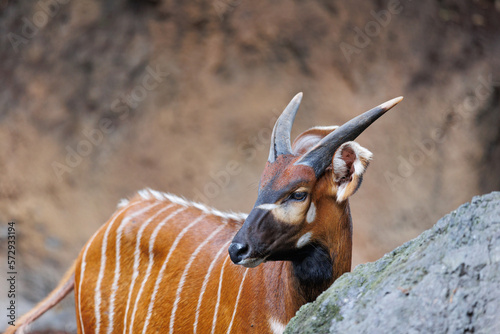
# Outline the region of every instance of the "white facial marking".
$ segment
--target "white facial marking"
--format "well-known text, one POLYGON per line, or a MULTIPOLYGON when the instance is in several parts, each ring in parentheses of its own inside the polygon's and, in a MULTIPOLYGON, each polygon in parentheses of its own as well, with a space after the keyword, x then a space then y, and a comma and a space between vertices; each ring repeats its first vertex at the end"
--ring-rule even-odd
MULTIPOLYGON (((287 224, 298 224, 302 222, 304 216, 305 210, 303 202, 297 203, 289 203, 285 202, 278 204, 271 203, 261 204, 255 208, 270 211, 275 218, 280 221, 287 224)), ((301 191, 302 187, 296 191, 301 191)))
POLYGON ((268 203, 266 204, 262 204, 256 207, 259 209, 266 210, 268 210, 269 211, 279 207, 280 206, 276 204, 272 204, 268 203))
POLYGON ((297 242, 296 246, 297 248, 301 248, 306 245, 310 241, 312 234, 311 232, 308 232, 301 236, 297 242))
POLYGON ((273 334, 282 334, 285 330, 286 325, 280 322, 276 319, 272 317, 268 320, 269 324, 269 325, 273 334))
POLYGON ((315 220, 316 214, 316 208, 314 203, 312 202, 311 201, 310 207, 307 214, 306 219, 307 223, 311 223, 315 220))

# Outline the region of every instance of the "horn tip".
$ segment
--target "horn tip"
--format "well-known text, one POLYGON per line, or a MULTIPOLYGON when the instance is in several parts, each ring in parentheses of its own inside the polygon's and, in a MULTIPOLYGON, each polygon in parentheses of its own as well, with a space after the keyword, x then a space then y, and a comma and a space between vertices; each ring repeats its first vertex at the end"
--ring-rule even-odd
POLYGON ((403 100, 403 96, 399 96, 399 97, 392 99, 380 105, 380 108, 385 110, 386 111, 392 108, 403 100))
POLYGON ((300 92, 294 96, 293 100, 298 101, 300 102, 303 96, 303 92, 300 92))

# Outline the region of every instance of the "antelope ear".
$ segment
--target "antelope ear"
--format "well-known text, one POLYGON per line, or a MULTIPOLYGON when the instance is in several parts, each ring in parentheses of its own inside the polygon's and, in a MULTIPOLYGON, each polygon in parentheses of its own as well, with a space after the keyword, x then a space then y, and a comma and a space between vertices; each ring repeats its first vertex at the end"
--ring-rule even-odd
POLYGON ((292 145, 292 150, 293 154, 298 155, 302 155, 307 152, 319 142, 319 141, 339 127, 337 126, 331 126, 327 127, 314 127, 300 134, 294 141, 292 145))
POLYGON ((351 141, 343 144, 337 149, 333 157, 333 176, 334 186, 336 193, 337 202, 342 202, 355 193, 360 186, 362 182, 363 175, 372 157, 372 153, 355 142, 351 141))

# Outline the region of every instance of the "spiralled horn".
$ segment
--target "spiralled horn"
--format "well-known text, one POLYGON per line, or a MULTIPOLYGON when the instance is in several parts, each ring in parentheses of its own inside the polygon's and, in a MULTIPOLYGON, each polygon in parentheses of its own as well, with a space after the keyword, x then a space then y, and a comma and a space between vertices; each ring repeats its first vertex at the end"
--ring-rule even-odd
POLYGON ((296 165, 306 165, 312 167, 317 177, 321 176, 327 167, 331 164, 333 155, 338 148, 344 143, 355 139, 369 126, 382 115, 401 101, 404 97, 397 97, 378 106, 352 119, 335 130, 325 137, 310 150, 304 154, 302 158, 295 162, 296 165))
POLYGON ((293 98, 284 110, 276 122, 272 132, 270 150, 268 161, 273 163, 279 155, 288 154, 292 154, 290 135, 293 123, 303 95, 302 91, 293 98))

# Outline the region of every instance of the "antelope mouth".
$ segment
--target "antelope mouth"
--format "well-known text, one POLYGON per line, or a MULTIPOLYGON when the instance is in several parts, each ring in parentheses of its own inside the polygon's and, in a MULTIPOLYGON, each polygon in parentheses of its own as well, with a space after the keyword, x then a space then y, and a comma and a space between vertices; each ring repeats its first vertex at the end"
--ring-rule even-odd
POLYGON ((256 267, 265 261, 265 258, 247 258, 242 260, 237 264, 240 265, 241 265, 247 268, 252 268, 256 267))
POLYGON ((228 250, 231 260, 234 264, 243 266, 249 268, 253 268, 266 261, 269 256, 270 252, 260 252, 253 250, 247 243, 234 242, 229 246, 228 250))

